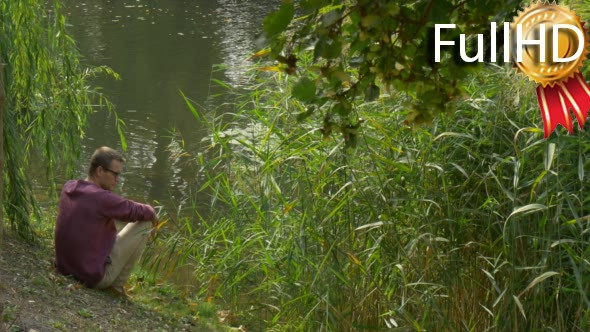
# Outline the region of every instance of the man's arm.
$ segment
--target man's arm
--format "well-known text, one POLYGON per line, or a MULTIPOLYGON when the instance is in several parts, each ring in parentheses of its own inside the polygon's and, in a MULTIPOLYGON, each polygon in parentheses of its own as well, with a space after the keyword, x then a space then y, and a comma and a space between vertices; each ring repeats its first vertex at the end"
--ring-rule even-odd
POLYGON ((139 221, 146 221, 155 220, 157 216, 153 207, 149 205, 135 202, 124 198, 106 190, 105 192, 100 194, 99 202, 99 206, 103 215, 113 219, 130 222, 139 221))

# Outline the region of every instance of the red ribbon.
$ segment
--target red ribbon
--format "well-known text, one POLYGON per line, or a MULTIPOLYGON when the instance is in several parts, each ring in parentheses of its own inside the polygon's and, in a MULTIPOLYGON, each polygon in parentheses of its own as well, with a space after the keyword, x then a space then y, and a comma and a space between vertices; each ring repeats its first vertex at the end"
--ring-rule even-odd
POLYGON ((581 73, 576 73, 574 77, 565 82, 556 83, 553 87, 548 86, 546 87, 538 86, 536 91, 541 112, 544 124, 544 137, 546 138, 554 131, 559 123, 568 130, 570 134, 573 133, 573 128, 572 119, 569 110, 572 109, 578 121, 580 130, 584 126, 590 107, 590 88, 581 73))

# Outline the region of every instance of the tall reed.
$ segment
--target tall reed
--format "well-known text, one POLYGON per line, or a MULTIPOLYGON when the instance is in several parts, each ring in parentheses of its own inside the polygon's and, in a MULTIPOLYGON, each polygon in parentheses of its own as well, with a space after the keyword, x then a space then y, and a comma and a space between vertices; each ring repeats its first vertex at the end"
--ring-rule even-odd
POLYGON ((253 330, 277 330, 342 331, 382 329, 451 331, 560 330, 587 330, 590 317, 588 227, 587 157, 590 146, 587 130, 568 135, 562 128, 545 141, 532 84, 505 68, 493 67, 471 78, 466 100, 459 103, 457 113, 439 118, 431 127, 411 129, 403 126, 405 96, 394 93, 358 107, 358 116, 364 119, 355 148, 347 149, 338 135, 324 140, 314 118, 297 123, 297 115, 304 111, 287 93, 291 82, 287 77, 258 75, 247 94, 227 113, 212 115, 187 98, 188 109, 211 131, 201 151, 192 159, 199 171, 196 185, 200 208, 194 210, 194 219, 176 220, 178 232, 166 240, 167 253, 177 259, 171 269, 183 264, 191 267, 197 292, 235 310, 238 320, 253 330))

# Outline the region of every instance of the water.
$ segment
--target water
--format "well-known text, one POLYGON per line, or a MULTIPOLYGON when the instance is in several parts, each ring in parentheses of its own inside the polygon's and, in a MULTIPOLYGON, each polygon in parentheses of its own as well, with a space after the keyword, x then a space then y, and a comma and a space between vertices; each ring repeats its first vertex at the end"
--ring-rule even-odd
MULTIPOLYGON (((195 174, 197 166, 188 161, 171 161, 169 148, 173 130, 183 138, 189 151, 196 153, 199 141, 208 134, 197 122, 184 103, 180 91, 200 104, 216 107, 206 102, 209 96, 224 89, 210 82, 213 77, 237 86, 244 82, 246 59, 256 51, 255 38, 262 30, 262 19, 270 11, 277 8, 281 1, 181 0, 100 0, 83 2, 67 1, 64 11, 67 15, 70 33, 76 39, 86 64, 109 66, 121 75, 121 80, 98 78, 95 82, 115 105, 118 115, 126 124, 127 150, 125 154, 127 161, 124 171, 124 180, 117 191, 132 199, 150 203, 154 201, 178 203, 187 197, 187 193, 198 186, 195 174), (228 69, 222 72, 214 70, 215 64, 227 64, 228 69)), ((87 158, 81 161, 79 177, 85 176, 88 160, 95 148, 105 145, 121 149, 114 118, 105 111, 98 111, 90 117, 87 135, 83 142, 83 155, 87 158)))

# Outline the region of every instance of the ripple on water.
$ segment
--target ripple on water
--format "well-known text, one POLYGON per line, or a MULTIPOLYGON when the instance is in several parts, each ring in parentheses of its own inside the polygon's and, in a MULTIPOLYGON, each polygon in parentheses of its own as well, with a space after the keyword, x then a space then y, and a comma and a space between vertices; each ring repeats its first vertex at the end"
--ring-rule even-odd
POLYGON ((223 62, 227 67, 225 74, 233 86, 242 86, 247 82, 246 69, 249 64, 247 60, 251 55, 257 51, 255 43, 256 36, 262 33, 262 21, 265 15, 260 13, 265 13, 277 8, 281 2, 280 0, 266 1, 250 1, 246 10, 242 2, 233 0, 219 0, 219 6, 215 11, 216 16, 218 17, 220 22, 225 22, 219 28, 217 32, 220 36, 218 46, 221 50, 223 62))
MULTIPOLYGON (((122 75, 122 81, 100 79, 98 84, 117 107, 117 112, 126 125, 125 130, 128 148, 126 153, 125 180, 119 190, 130 197, 147 201, 168 197, 183 197, 182 193, 195 187, 196 169, 180 159, 170 158, 170 130, 175 127, 181 131, 189 149, 195 149, 204 133, 187 110, 179 94, 179 89, 203 105, 209 94, 212 65, 225 63, 228 68, 219 79, 227 80, 232 86, 242 86, 247 80, 245 60, 255 51, 255 38, 262 30, 262 20, 266 13, 278 7, 282 0, 257 0, 247 1, 225 0, 196 0, 120 1, 98 0, 89 4, 66 0, 69 28, 87 61, 94 65, 108 65, 122 75)), ((80 168, 80 175, 85 174, 87 159, 97 146, 106 145, 117 147, 118 141, 113 117, 105 111, 92 115, 80 168)))

